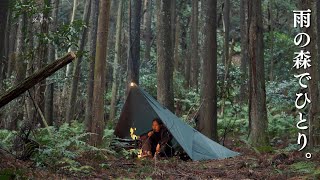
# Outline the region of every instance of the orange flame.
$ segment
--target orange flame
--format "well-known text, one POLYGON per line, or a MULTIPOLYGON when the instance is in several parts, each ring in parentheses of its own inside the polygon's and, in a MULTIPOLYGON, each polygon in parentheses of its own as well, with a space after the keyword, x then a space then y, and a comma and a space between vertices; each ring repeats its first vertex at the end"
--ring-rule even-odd
MULTIPOLYGON (((133 140, 135 140, 139 139, 139 136, 135 135, 136 128, 132 128, 131 126, 130 131, 130 135, 133 140)), ((138 156, 137 154, 138 158, 140 158, 142 157, 142 149, 139 149, 138 156)))

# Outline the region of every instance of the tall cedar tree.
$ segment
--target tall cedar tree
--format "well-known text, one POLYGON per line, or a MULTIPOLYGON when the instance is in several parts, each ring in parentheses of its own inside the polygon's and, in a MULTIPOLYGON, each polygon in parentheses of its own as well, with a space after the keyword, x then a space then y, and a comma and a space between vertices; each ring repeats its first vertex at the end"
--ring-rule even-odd
MULTIPOLYGON (((53 125, 53 100, 54 88, 54 84, 48 79, 49 82, 46 88, 45 97, 45 110, 44 115, 48 125, 53 125)), ((57 29, 58 17, 58 13, 60 0, 52 0, 51 4, 52 4, 51 16, 52 20, 52 21, 49 25, 49 31, 51 32, 55 32, 57 29)), ((49 43, 48 58, 48 63, 54 62, 53 61, 55 58, 56 60, 56 46, 51 43, 50 45, 49 43)))
POLYGON ((81 62, 83 58, 82 54, 84 51, 87 40, 88 28, 90 18, 91 4, 91 0, 87 0, 85 4, 83 19, 84 22, 86 26, 83 30, 81 36, 81 37, 78 43, 79 47, 79 52, 80 52, 77 58, 74 63, 73 70, 72 82, 71 85, 67 110, 66 117, 66 122, 70 123, 73 119, 74 121, 77 100, 78 86, 81 74, 80 69, 81 71, 81 62))
POLYGON ((140 56, 140 33, 141 15, 142 1, 140 0, 130 0, 129 9, 129 27, 128 56, 128 67, 127 65, 128 71, 128 82, 135 82, 133 83, 139 84, 139 76, 140 56))
POLYGON ((249 41, 248 50, 248 55, 250 64, 249 69, 249 106, 249 137, 250 143, 254 146, 265 146, 269 144, 268 135, 268 123, 266 105, 265 79, 264 66, 264 60, 263 37, 262 10, 261 7, 261 0, 253 0, 248 2, 248 43, 249 41))
POLYGON ((91 125, 91 132, 96 134, 90 137, 90 144, 97 146, 102 144, 102 141, 105 124, 104 117, 104 98, 106 86, 106 64, 107 50, 108 28, 109 18, 110 4, 110 0, 100 0, 99 7, 98 27, 97 34, 95 63, 94 78, 93 101, 92 106, 93 104, 93 111, 91 125))
POLYGON ((119 79, 120 68, 119 63, 121 60, 121 36, 122 30, 121 32, 122 26, 122 25, 123 6, 124 6, 123 0, 120 0, 117 14, 116 31, 115 53, 115 54, 113 66, 113 76, 112 89, 112 93, 110 109, 110 120, 114 120, 116 115, 116 106, 118 94, 119 79))
POLYGON ((242 103, 246 103, 244 102, 247 101, 247 93, 248 95, 247 88, 248 90, 247 86, 248 68, 247 69, 248 63, 248 56, 247 47, 248 42, 247 35, 247 23, 246 19, 247 11, 247 1, 249 0, 241 0, 240 5, 240 20, 241 28, 240 26, 241 40, 241 66, 242 82, 243 82, 240 88, 240 93, 239 98, 242 103))
POLYGON ((87 89, 86 109, 85 114, 85 122, 86 130, 89 131, 91 130, 92 107, 93 97, 93 89, 95 60, 96 48, 97 32, 99 8, 99 0, 91 0, 91 4, 90 19, 89 24, 90 28, 89 41, 88 39, 89 44, 90 60, 88 77, 87 88, 87 89))
POLYGON ((3 0, 5 1, 0 1, 0 38, 0 91, 1 93, 3 83, 4 75, 4 70, 5 72, 4 65, 5 59, 3 59, 5 56, 5 42, 6 32, 7 26, 6 28, 7 23, 7 19, 9 11, 7 10, 9 9, 8 7, 9 1, 7 0, 3 0))
POLYGON ((200 62, 199 58, 198 43, 198 6, 199 4, 197 0, 193 1, 192 2, 192 6, 191 25, 191 53, 191 65, 190 69, 191 71, 190 76, 191 74, 190 81, 190 86, 198 91, 198 81, 200 62))
POLYGON ((201 0, 201 8, 203 16, 203 26, 202 31, 203 37, 203 41, 201 49, 203 62, 202 79, 201 96, 202 106, 200 110, 200 118, 197 124, 198 129, 205 135, 210 138, 214 140, 218 140, 217 129, 217 31, 216 33, 217 1, 215 0, 201 0))
POLYGON ((157 98, 159 102, 173 112, 174 110, 174 104, 173 83, 173 54, 171 34, 171 9, 171 5, 170 0, 157 0, 157 98))

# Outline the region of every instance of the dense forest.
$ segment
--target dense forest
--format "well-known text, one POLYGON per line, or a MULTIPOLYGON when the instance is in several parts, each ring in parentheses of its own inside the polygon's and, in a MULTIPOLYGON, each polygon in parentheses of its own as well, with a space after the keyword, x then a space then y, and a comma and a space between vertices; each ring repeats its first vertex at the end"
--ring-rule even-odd
POLYGON ((215 178, 238 179, 320 179, 320 109, 319 103, 320 53, 320 1, 310 0, 99 0, 0 0, 0 179, 42 178, 59 179, 64 178, 105 179, 125 178, 140 179, 211 179, 215 178), (113 134, 132 85, 139 86, 175 115, 210 139, 241 154, 231 158, 196 162, 178 155, 170 158, 156 159, 138 159, 139 149, 130 147, 131 139, 121 139, 113 134), (304 10, 309 16, 297 18, 295 12, 304 10))

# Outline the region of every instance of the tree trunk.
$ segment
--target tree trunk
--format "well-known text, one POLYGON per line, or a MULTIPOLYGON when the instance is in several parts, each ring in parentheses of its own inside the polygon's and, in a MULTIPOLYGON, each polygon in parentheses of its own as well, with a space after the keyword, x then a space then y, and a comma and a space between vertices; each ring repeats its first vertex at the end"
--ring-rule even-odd
POLYGON ((188 58, 189 56, 188 52, 187 37, 187 32, 189 24, 189 23, 184 24, 183 20, 184 20, 182 16, 181 18, 181 50, 182 54, 181 55, 183 60, 181 60, 181 64, 178 66, 180 67, 179 71, 183 73, 185 81, 185 87, 189 88, 190 74, 190 70, 187 70, 187 63, 190 58, 188 58))
POLYGON ((145 46, 146 46, 145 50, 144 61, 150 61, 151 59, 151 50, 152 32, 151 26, 152 20, 152 0, 145 0, 146 11, 144 21, 145 39, 145 46))
POLYGON ((109 20, 110 4, 110 0, 100 0, 99 7, 99 12, 98 23, 96 52, 94 76, 93 102, 93 114, 91 124, 91 133, 96 133, 90 137, 90 144, 97 146, 102 144, 102 141, 105 123, 104 120, 104 105, 105 105, 104 101, 106 86, 105 88, 106 82, 106 66, 107 48, 108 30, 109 20))
POLYGON ((157 0, 157 98, 160 103, 166 107, 171 111, 174 112, 174 103, 173 82, 173 54, 171 34, 171 12, 170 14, 171 5, 170 0, 157 0))
MULTIPOLYGON (((38 32, 35 32, 35 27, 36 27, 35 23, 30 20, 29 19, 27 32, 28 36, 28 41, 27 48, 29 51, 34 48, 35 44, 34 42, 35 38, 35 34, 38 32)), ((33 122, 35 118, 35 113, 36 111, 32 100, 35 99, 35 97, 32 99, 28 97, 27 99, 26 97, 26 120, 29 122, 33 122)), ((28 57, 26 70, 26 77, 27 77, 31 76, 34 72, 34 64, 36 56, 35 57, 36 51, 32 51, 28 57)), ((35 95, 34 90, 36 89, 34 88, 30 88, 29 90, 30 94, 31 94, 35 95)), ((49 61, 51 62, 55 59, 58 59, 55 57, 53 57, 54 59, 49 61)), ((35 17, 33 16, 31 17, 28 18, 31 19, 35 17)))
POLYGON ((170 2, 171 4, 171 8, 170 6, 171 10, 170 9, 171 13, 170 11, 171 17, 170 16, 171 21, 171 39, 172 43, 171 41, 172 46, 170 46, 174 49, 172 51, 174 52, 175 43, 175 39, 176 23, 176 5, 177 1, 175 0, 171 0, 170 2))
POLYGON ((91 4, 91 0, 87 0, 85 6, 84 14, 83 19, 84 22, 87 27, 83 28, 82 36, 78 43, 79 45, 79 51, 80 55, 75 61, 73 72, 72 82, 70 91, 70 95, 67 110, 66 118, 66 122, 71 123, 72 120, 74 120, 75 110, 77 99, 78 86, 80 77, 81 63, 83 58, 84 57, 80 54, 84 52, 85 47, 87 40, 88 29, 90 17, 91 4))
POLYGON ((113 66, 113 77, 112 92, 112 96, 110 108, 110 117, 109 119, 113 121, 115 119, 117 108, 116 110, 117 100, 118 95, 117 94, 118 90, 119 74, 120 68, 119 64, 121 56, 121 33, 122 25, 123 5, 123 0, 120 0, 118 10, 116 30, 116 37, 115 52, 115 56, 113 66))
POLYGON ((94 76, 95 58, 96 50, 97 30, 98 19, 99 9, 99 0, 91 0, 90 22, 89 24, 90 30, 89 41, 88 39, 89 45, 90 59, 89 70, 87 88, 86 110, 85 115, 85 122, 86 130, 89 131, 91 130, 92 109, 93 95, 93 88, 94 76))
POLYGON ((228 48, 229 52, 228 58, 225 70, 225 73, 223 81, 222 92, 222 97, 221 108, 220 115, 222 116, 224 115, 225 103, 226 99, 228 98, 228 94, 229 82, 228 83, 230 71, 231 65, 231 58, 233 54, 233 49, 235 45, 235 41, 233 39, 232 41, 231 48, 228 48))
MULTIPOLYGON (((38 44, 37 51, 38 51, 36 55, 37 69, 39 70, 45 66, 48 60, 48 43, 45 41, 41 41, 41 38, 38 44)), ((46 35, 48 34, 49 16, 49 11, 45 10, 47 7, 51 7, 51 1, 49 0, 42 1, 38 5, 43 7, 43 21, 39 22, 40 29, 40 33, 46 35)), ((45 98, 44 100, 45 94, 46 84, 46 80, 45 80, 41 82, 36 86, 35 95, 35 99, 36 103, 40 108, 41 112, 44 112, 45 106, 45 98)), ((42 119, 38 113, 36 113, 36 122, 41 122, 42 124, 42 119)))
POLYGON ((180 19, 178 15, 176 21, 175 27, 176 26, 175 32, 175 36, 173 37, 175 37, 174 50, 174 70, 177 72, 179 72, 180 60, 180 54, 179 50, 180 42, 180 30, 181 32, 180 25, 180 19))
MULTIPOLYGON (((61 104, 66 104, 67 96, 67 94, 69 86, 70 81, 69 79, 71 72, 71 68, 72 64, 68 64, 65 71, 66 71, 65 74, 64 83, 62 92, 62 96, 60 100, 61 102, 61 104)), ((73 24, 75 17, 77 9, 78 0, 73 0, 73 6, 71 15, 70 24, 70 25, 73 24)), ((70 46, 68 50, 68 52, 70 52, 72 51, 72 47, 70 46)), ((61 114, 65 113, 65 111, 63 112, 61 112, 61 114)))
MULTIPOLYGON (((9 36, 9 40, 7 46, 8 44, 8 56, 7 71, 6 75, 7 77, 11 77, 14 67, 15 58, 14 54, 16 45, 17 31, 18 27, 18 23, 12 23, 10 27, 9 28, 9 33, 8 31, 9 36)), ((10 21, 12 21, 13 17, 13 13, 11 12, 10 16, 10 21)))
POLYGON ((136 84, 139 84, 139 76, 140 56, 140 36, 141 6, 141 0, 130 0, 129 11, 129 28, 128 59, 128 82, 127 89, 129 86, 130 82, 132 82, 136 84))
POLYGON ((7 0, 0 2, 0 43, 0 92, 1 92, 3 88, 3 84, 5 76, 5 74, 4 74, 7 61, 6 52, 7 47, 6 44, 8 42, 7 33, 8 19, 7 17, 9 17, 8 14, 9 10, 8 4, 9 6, 9 1, 7 0))
POLYGON ((248 75, 248 67, 247 69, 248 63, 248 52, 247 50, 248 46, 247 23, 246 19, 247 15, 247 0, 241 0, 240 3, 240 20, 241 28, 240 26, 241 40, 241 68, 240 66, 242 77, 242 82, 243 82, 240 88, 240 93, 239 98, 241 103, 245 103, 247 101, 248 93, 248 88, 247 90, 248 82, 247 83, 248 75))
POLYGON ((191 69, 190 67, 191 72, 190 85, 191 87, 196 89, 197 92, 198 90, 198 81, 200 62, 199 58, 198 45, 198 1, 196 0, 194 1, 192 1, 192 7, 191 26, 191 69))
POLYGON ((202 30, 203 38, 204 40, 202 46, 202 57, 204 65, 203 68, 202 79, 201 96, 202 106, 200 110, 200 118, 197 125, 198 129, 205 135, 210 138, 214 140, 218 140, 217 129, 217 43, 216 24, 217 0, 201 0, 201 8, 204 22, 202 30))
POLYGON ((230 28, 230 0, 224 0, 223 16, 224 32, 224 44, 223 57, 223 61, 226 69, 227 63, 228 65, 229 55, 229 46, 230 28))
POLYGON ((227 83, 229 71, 231 63, 231 59, 229 57, 229 46, 230 28, 230 0, 224 0, 223 16, 224 34, 224 40, 223 59, 225 71, 224 74, 224 78, 222 82, 222 89, 221 94, 222 101, 220 114, 221 114, 222 117, 224 113, 225 100, 227 95, 227 83))
MULTIPOLYGON (((45 107, 44 116, 48 124, 49 125, 53 125, 53 102, 54 86, 52 79, 48 79, 49 83, 46 88, 45 99, 45 107)), ((52 0, 51 5, 52 3, 52 9, 53 7, 51 14, 52 22, 53 23, 49 24, 49 28, 50 32, 54 32, 57 30, 58 12, 60 0, 52 0)), ((56 56, 55 52, 56 52, 55 48, 56 49, 55 45, 51 44, 49 44, 48 57, 48 63, 52 63, 56 56)))
POLYGON ((268 123, 266 105, 265 79, 264 68, 264 60, 263 37, 262 10, 261 9, 261 0, 257 0, 253 1, 248 1, 248 32, 249 44, 248 48, 250 65, 249 70, 250 79, 249 86, 250 90, 249 95, 249 121, 250 126, 249 139, 250 143, 254 146, 265 146, 269 144, 268 135, 268 123))
POLYGON ((39 70, 35 73, 27 78, 25 80, 9 90, 4 94, 0 96, 0 108, 7 104, 14 99, 25 92, 36 84, 42 81, 46 78, 53 74, 55 72, 71 62, 76 57, 74 53, 72 51, 62 58, 57 60, 43 68, 39 70))
POLYGON ((190 23, 191 19, 192 18, 188 19, 188 23, 184 30, 184 32, 182 34, 182 42, 183 46, 182 48, 184 52, 184 70, 185 84, 185 88, 190 88, 191 74, 191 58, 190 60, 191 50, 192 50, 190 44, 188 47, 188 35, 187 37, 188 31, 188 27, 190 23))
MULTIPOLYGON (((115 48, 116 34, 115 36, 116 30, 116 24, 117 12, 119 4, 119 0, 111 0, 110 9, 109 22, 108 41, 108 52, 107 50, 108 57, 106 58, 110 59, 114 59, 115 54, 114 50, 115 48)), ((112 87, 113 77, 113 66, 109 65, 111 66, 107 66, 107 72, 110 72, 106 74, 106 86, 107 88, 111 88, 112 87)), ((107 90, 108 92, 108 89, 107 90)))
MULTIPOLYGON (((27 22, 26 21, 26 15, 24 12, 19 18, 18 22, 17 39, 15 53, 16 60, 15 63, 15 70, 16 74, 14 82, 15 85, 19 84, 25 77, 26 73, 26 64, 23 58, 24 57, 25 49, 25 43, 24 39, 26 38, 25 34, 23 31, 26 27, 27 22)), ((23 98, 22 98, 15 100, 12 107, 16 107, 10 110, 9 114, 10 118, 8 118, 8 123, 6 128, 11 130, 15 130, 17 129, 18 121, 23 119, 23 102, 24 102, 23 98)))
POLYGON ((270 64, 269 79, 270 81, 274 81, 274 72, 273 74, 274 68, 274 37, 273 20, 273 12, 272 14, 273 6, 273 0, 269 0, 268 3, 268 32, 269 30, 271 40, 270 41, 270 49, 271 53, 270 58, 270 64))

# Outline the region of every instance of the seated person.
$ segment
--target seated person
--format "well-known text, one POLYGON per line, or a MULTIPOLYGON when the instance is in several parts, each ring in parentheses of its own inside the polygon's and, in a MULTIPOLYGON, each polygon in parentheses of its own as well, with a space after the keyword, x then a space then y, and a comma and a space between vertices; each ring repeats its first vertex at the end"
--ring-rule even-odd
POLYGON ((152 122, 152 130, 147 133, 146 134, 141 136, 142 144, 142 157, 146 157, 147 156, 152 157, 156 155, 158 155, 161 157, 167 157, 172 156, 173 152, 171 151, 173 150, 171 146, 172 135, 164 125, 161 120, 156 118, 152 122))

